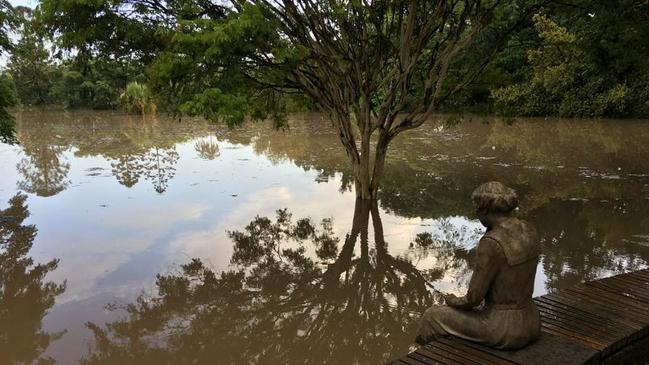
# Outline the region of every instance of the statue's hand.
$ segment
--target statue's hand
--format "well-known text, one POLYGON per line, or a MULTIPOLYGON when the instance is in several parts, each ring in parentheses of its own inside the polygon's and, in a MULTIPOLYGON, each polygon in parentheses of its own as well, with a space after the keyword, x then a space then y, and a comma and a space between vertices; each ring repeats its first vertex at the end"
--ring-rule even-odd
POLYGON ((453 306, 453 304, 457 304, 459 298, 457 297, 453 294, 445 294, 444 297, 446 305, 453 306))
POLYGON ((466 297, 458 297, 453 294, 448 294, 444 296, 444 297, 446 304, 447 305, 451 307, 462 308, 466 307, 466 297))

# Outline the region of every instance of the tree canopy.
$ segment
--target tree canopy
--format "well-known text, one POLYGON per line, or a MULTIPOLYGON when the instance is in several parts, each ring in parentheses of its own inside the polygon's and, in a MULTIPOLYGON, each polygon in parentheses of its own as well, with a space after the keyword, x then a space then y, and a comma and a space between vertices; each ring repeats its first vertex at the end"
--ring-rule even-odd
MULTIPOLYGON (((0 77, 0 142, 9 143, 15 142, 14 129, 14 119, 7 109, 8 107, 15 106, 18 102, 15 86, 11 77, 3 73, 0 77)), ((9 37, 9 33, 16 28, 16 18, 13 7, 5 0, 0 0, 0 56, 6 56, 8 51, 12 48, 12 43, 9 37)))

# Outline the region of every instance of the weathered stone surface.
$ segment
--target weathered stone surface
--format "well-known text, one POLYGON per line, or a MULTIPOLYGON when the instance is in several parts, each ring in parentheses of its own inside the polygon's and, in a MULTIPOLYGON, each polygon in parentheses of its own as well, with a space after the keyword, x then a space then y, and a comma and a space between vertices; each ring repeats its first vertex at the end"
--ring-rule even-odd
POLYGON ((476 209, 476 214, 487 230, 478 244, 473 272, 466 295, 459 298, 452 295, 445 296, 446 306, 432 306, 423 314, 416 341, 422 345, 436 338, 451 335, 499 349, 521 349, 539 337, 541 325, 539 311, 532 301, 536 271, 540 250, 540 243, 535 231, 530 224, 511 215, 517 206, 518 198, 515 191, 498 182, 488 182, 478 187, 472 194, 472 199, 476 209))

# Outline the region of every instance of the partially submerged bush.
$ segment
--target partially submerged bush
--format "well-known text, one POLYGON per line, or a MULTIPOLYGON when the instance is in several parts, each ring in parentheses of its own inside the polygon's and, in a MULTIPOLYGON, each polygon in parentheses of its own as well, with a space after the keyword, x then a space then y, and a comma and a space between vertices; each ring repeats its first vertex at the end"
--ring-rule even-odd
POLYGON ((127 85, 125 90, 120 96, 120 103, 127 113, 137 112, 143 114, 156 114, 157 106, 149 88, 145 85, 137 82, 132 82, 127 85))

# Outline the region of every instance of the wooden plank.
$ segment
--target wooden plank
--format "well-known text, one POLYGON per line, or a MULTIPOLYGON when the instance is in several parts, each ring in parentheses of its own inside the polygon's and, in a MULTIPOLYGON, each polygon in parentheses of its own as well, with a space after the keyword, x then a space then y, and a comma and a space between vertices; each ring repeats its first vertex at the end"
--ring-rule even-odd
POLYGON ((640 271, 636 271, 626 274, 627 275, 632 275, 630 276, 640 277, 644 278, 649 279, 649 270, 638 270, 640 271))
POLYGON ((543 330, 547 331, 550 333, 568 338, 600 351, 606 348, 606 344, 605 344, 569 330, 559 327, 547 322, 542 321, 541 325, 543 330))
POLYGON ((631 321, 637 318, 643 321, 647 320, 645 313, 624 303, 620 303, 622 300, 611 301, 611 299, 600 296, 594 295, 590 295, 587 293, 574 292, 573 294, 576 296, 580 296, 584 299, 593 301, 595 303, 601 308, 610 311, 614 311, 617 305, 618 311, 617 318, 623 318, 628 321, 631 321))
POLYGON ((591 286, 595 287, 612 292, 616 294, 623 295, 630 298, 649 304, 649 295, 645 293, 639 292, 637 289, 629 287, 628 285, 622 285, 618 283, 613 281, 608 280, 606 281, 601 281, 586 283, 587 286, 591 286))
POLYGON ((568 318, 585 323, 596 331, 601 331, 613 335, 631 337, 644 327, 639 325, 633 326, 628 325, 626 322, 619 320, 615 320, 592 314, 586 315, 573 306, 567 309, 555 302, 553 302, 544 298, 543 301, 538 301, 537 306, 541 311, 541 308, 548 308, 560 313, 568 318))
MULTIPOLYGON (((615 312, 610 311, 605 308, 600 306, 596 303, 582 300, 573 296, 569 296, 554 294, 551 294, 535 299, 538 305, 542 304, 551 306, 555 308, 560 308, 590 320, 598 320, 616 325, 620 322, 612 316, 615 312)), ((639 329, 642 328, 642 322, 629 325, 629 326, 635 329, 639 329)))
POLYGON ((621 326, 631 331, 634 331, 642 327, 640 326, 633 327, 612 319, 612 318, 603 316, 600 314, 593 312, 588 312, 583 310, 579 307, 572 305, 564 305, 566 304, 556 302, 546 298, 540 298, 534 301, 539 309, 542 307, 573 317, 581 319, 598 327, 613 328, 617 328, 621 326))
MULTIPOLYGON (((408 365, 428 365, 417 360, 410 357, 410 353, 409 355, 400 359, 400 360, 408 365)), ((442 365, 446 365, 444 364, 439 364, 442 365)))
POLYGON ((623 291, 627 291, 633 295, 636 296, 646 302, 649 302, 649 283, 643 287, 643 285, 632 280, 635 279, 627 279, 616 277, 612 277, 604 280, 590 283, 587 283, 587 285, 599 285, 597 284, 605 285, 614 289, 618 289, 623 291))
POLYGON ((443 361, 443 358, 439 358, 432 355, 432 358, 428 356, 426 356, 422 353, 421 349, 418 349, 418 350, 409 354, 408 357, 412 358, 424 364, 429 365, 458 365, 458 364, 450 362, 443 361))
POLYGON ((495 363, 493 363, 476 356, 467 351, 461 351, 455 347, 449 346, 440 341, 433 341, 424 347, 432 347, 447 351, 447 352, 452 353, 461 358, 466 362, 472 364, 477 364, 498 365, 495 363))
POLYGON ((448 338, 441 338, 436 341, 452 347, 458 350, 466 353, 481 359, 481 364, 498 365, 511 365, 516 364, 502 358, 485 352, 480 349, 476 349, 476 347, 470 345, 465 341, 460 342, 456 339, 452 340, 448 338))
POLYGON ((479 364, 474 361, 466 359, 463 357, 459 356, 453 352, 448 351, 442 348, 433 346, 425 346, 420 349, 429 353, 434 354, 438 356, 442 356, 447 359, 451 360, 455 363, 463 365, 474 365, 479 364))
POLYGON ((463 363, 454 359, 450 357, 445 353, 434 348, 422 347, 416 351, 423 355, 432 359, 439 359, 444 362, 449 364, 456 365, 464 365, 463 363))
POLYGON ((645 289, 649 288, 649 279, 646 279, 639 277, 629 275, 621 279, 630 283, 634 283, 640 286, 644 289, 645 289))
POLYGON ((602 336, 591 332, 575 324, 554 319, 548 316, 542 316, 541 321, 542 325, 554 326, 553 330, 557 331, 561 330, 564 334, 590 342, 597 345, 599 350, 606 348, 615 338, 611 336, 602 336))
POLYGON ((585 313, 593 313, 609 319, 624 323, 638 330, 643 329, 649 321, 649 317, 645 318, 641 316, 636 316, 629 318, 616 309, 612 309, 608 306, 603 305, 598 302, 594 301, 590 298, 584 298, 574 295, 566 295, 563 293, 554 293, 543 296, 542 300, 566 305, 573 309, 580 311, 581 314, 588 315, 585 313))
POLYGON ((586 297, 593 298, 605 303, 604 305, 610 306, 614 310, 629 314, 633 313, 641 315, 645 317, 649 316, 649 304, 643 302, 622 294, 610 291, 597 286, 590 286, 583 285, 572 287, 566 290, 567 293, 578 294, 586 297))
POLYGON ((649 273, 634 273, 630 274, 634 279, 641 280, 649 280, 649 273))
POLYGON ((619 325, 616 323, 600 316, 593 314, 585 315, 577 311, 576 308, 557 305, 556 303, 539 301, 536 303, 536 307, 541 311, 547 312, 559 317, 563 317, 575 320, 579 320, 584 322, 595 329, 606 328, 612 325, 619 325))
POLYGON ((620 280, 633 280, 646 283, 649 283, 649 273, 646 273, 635 272, 631 273, 622 275, 614 276, 606 279, 615 278, 616 278, 620 280))
POLYGON ((592 338, 604 341, 612 341, 616 339, 618 335, 602 331, 582 321, 571 319, 573 318, 560 317, 544 310, 540 312, 541 320, 550 323, 552 323, 560 327, 577 332, 581 333, 592 338))
POLYGON ((634 330, 622 327, 612 327, 597 321, 589 320, 566 311, 562 311, 555 308, 549 308, 541 305, 537 305, 541 314, 542 318, 550 316, 564 323, 577 326, 599 337, 611 340, 615 340, 621 335, 626 335, 634 332, 634 330))
MULTIPOLYGON (((505 350, 499 350, 475 344, 472 345, 484 352, 492 354, 516 364, 535 365, 573 365, 577 364, 588 365, 593 365, 595 360, 599 358, 599 351, 562 336, 553 335, 546 332, 543 332, 538 340, 525 347, 524 349, 511 351, 505 350)), ((456 341, 464 343, 471 343, 465 340, 456 339, 456 341)))
POLYGON ((646 317, 649 312, 649 306, 645 305, 644 303, 636 301, 630 298, 593 287, 585 288, 578 286, 577 286, 566 289, 566 292, 583 297, 590 298, 595 301, 597 301, 604 305, 608 306, 613 309, 617 309, 624 313, 631 315, 639 315, 646 317))
MULTIPOLYGON (((592 301, 593 303, 591 310, 595 310, 595 308, 611 312, 618 308, 617 313, 616 313, 610 317, 624 322, 625 323, 630 323, 634 322, 639 323, 642 327, 638 329, 638 333, 646 334, 648 329, 646 325, 649 321, 646 316, 646 313, 641 313, 631 309, 619 309, 621 304, 618 304, 607 302, 608 299, 602 299, 603 297, 594 298, 586 295, 583 295, 584 300, 592 301), (645 322, 638 322, 643 321, 645 322)), ((580 292, 571 293, 576 297, 582 296, 580 292)), ((637 337, 641 334, 636 335, 632 335, 633 338, 637 337)))

